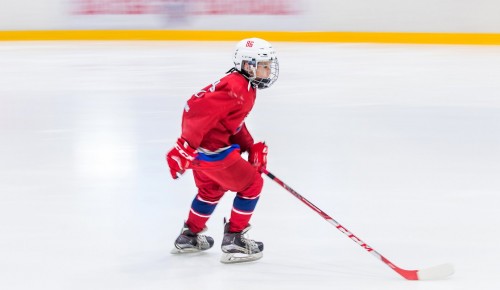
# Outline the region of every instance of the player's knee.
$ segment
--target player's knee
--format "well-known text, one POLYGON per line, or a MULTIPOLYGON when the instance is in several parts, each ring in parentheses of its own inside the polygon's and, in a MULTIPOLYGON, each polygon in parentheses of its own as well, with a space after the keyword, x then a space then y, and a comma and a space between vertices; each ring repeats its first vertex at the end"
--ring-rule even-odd
POLYGON ((262 177, 260 173, 258 172, 256 172, 255 176, 255 180, 254 182, 257 189, 258 187, 258 192, 260 193, 262 191, 263 185, 264 182, 262 177))
POLYGON ((223 196, 225 192, 222 188, 218 187, 207 187, 205 188, 198 188, 198 196, 202 198, 204 200, 211 202, 215 202, 219 201, 222 196, 223 196))
POLYGON ((257 196, 261 193, 263 186, 263 179, 259 172, 255 172, 254 177, 252 181, 249 185, 248 187, 241 191, 240 192, 241 195, 248 198, 253 198, 257 196))

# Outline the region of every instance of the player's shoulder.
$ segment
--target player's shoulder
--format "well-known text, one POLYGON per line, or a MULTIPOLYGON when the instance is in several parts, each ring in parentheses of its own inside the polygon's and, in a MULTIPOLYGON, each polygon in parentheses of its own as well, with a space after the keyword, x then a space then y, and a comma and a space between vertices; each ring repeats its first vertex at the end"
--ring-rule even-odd
POLYGON ((249 84, 247 79, 244 76, 237 72, 232 72, 223 77, 220 81, 220 85, 224 90, 234 92, 240 94, 248 93, 253 88, 249 88, 248 84, 249 84))

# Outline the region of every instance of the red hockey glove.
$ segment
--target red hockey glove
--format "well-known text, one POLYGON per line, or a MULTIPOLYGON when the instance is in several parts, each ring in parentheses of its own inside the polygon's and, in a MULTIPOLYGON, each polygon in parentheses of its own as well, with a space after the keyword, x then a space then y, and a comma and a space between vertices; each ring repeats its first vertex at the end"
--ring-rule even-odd
POLYGON ((256 143, 250 148, 248 157, 248 161, 254 166, 258 168, 266 168, 267 164, 267 162, 268 146, 264 143, 266 142, 258 142, 260 143, 256 143))
POLYGON ((181 138, 180 137, 174 147, 167 153, 166 158, 171 174, 173 179, 176 179, 185 172, 185 170, 189 168, 190 163, 194 160, 198 152, 190 146, 187 141, 181 138))

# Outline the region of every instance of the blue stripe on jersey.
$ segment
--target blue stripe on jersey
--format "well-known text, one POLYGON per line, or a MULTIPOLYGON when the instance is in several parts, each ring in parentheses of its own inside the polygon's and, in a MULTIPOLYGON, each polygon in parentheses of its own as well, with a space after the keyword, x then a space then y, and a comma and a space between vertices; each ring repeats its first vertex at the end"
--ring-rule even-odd
POLYGON ((201 152, 200 151, 196 159, 203 161, 212 162, 219 161, 224 159, 233 151, 240 148, 240 146, 236 144, 233 144, 227 149, 221 152, 212 154, 208 154, 201 152))
POLYGON ((251 199, 245 199, 238 196, 236 196, 233 202, 233 207, 238 210, 246 212, 253 212, 253 211, 255 208, 259 198, 251 199))
POLYGON ((204 202, 195 197, 192 203, 192 204, 191 208, 196 212, 203 215, 211 215, 215 209, 217 204, 212 204, 204 202))

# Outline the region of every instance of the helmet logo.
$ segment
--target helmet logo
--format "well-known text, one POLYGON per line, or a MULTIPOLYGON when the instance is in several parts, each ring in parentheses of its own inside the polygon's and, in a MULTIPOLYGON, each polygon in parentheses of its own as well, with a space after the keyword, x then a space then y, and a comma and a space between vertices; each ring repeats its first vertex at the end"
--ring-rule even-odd
POLYGON ((254 41, 247 41, 246 46, 247 47, 253 47, 254 41))

